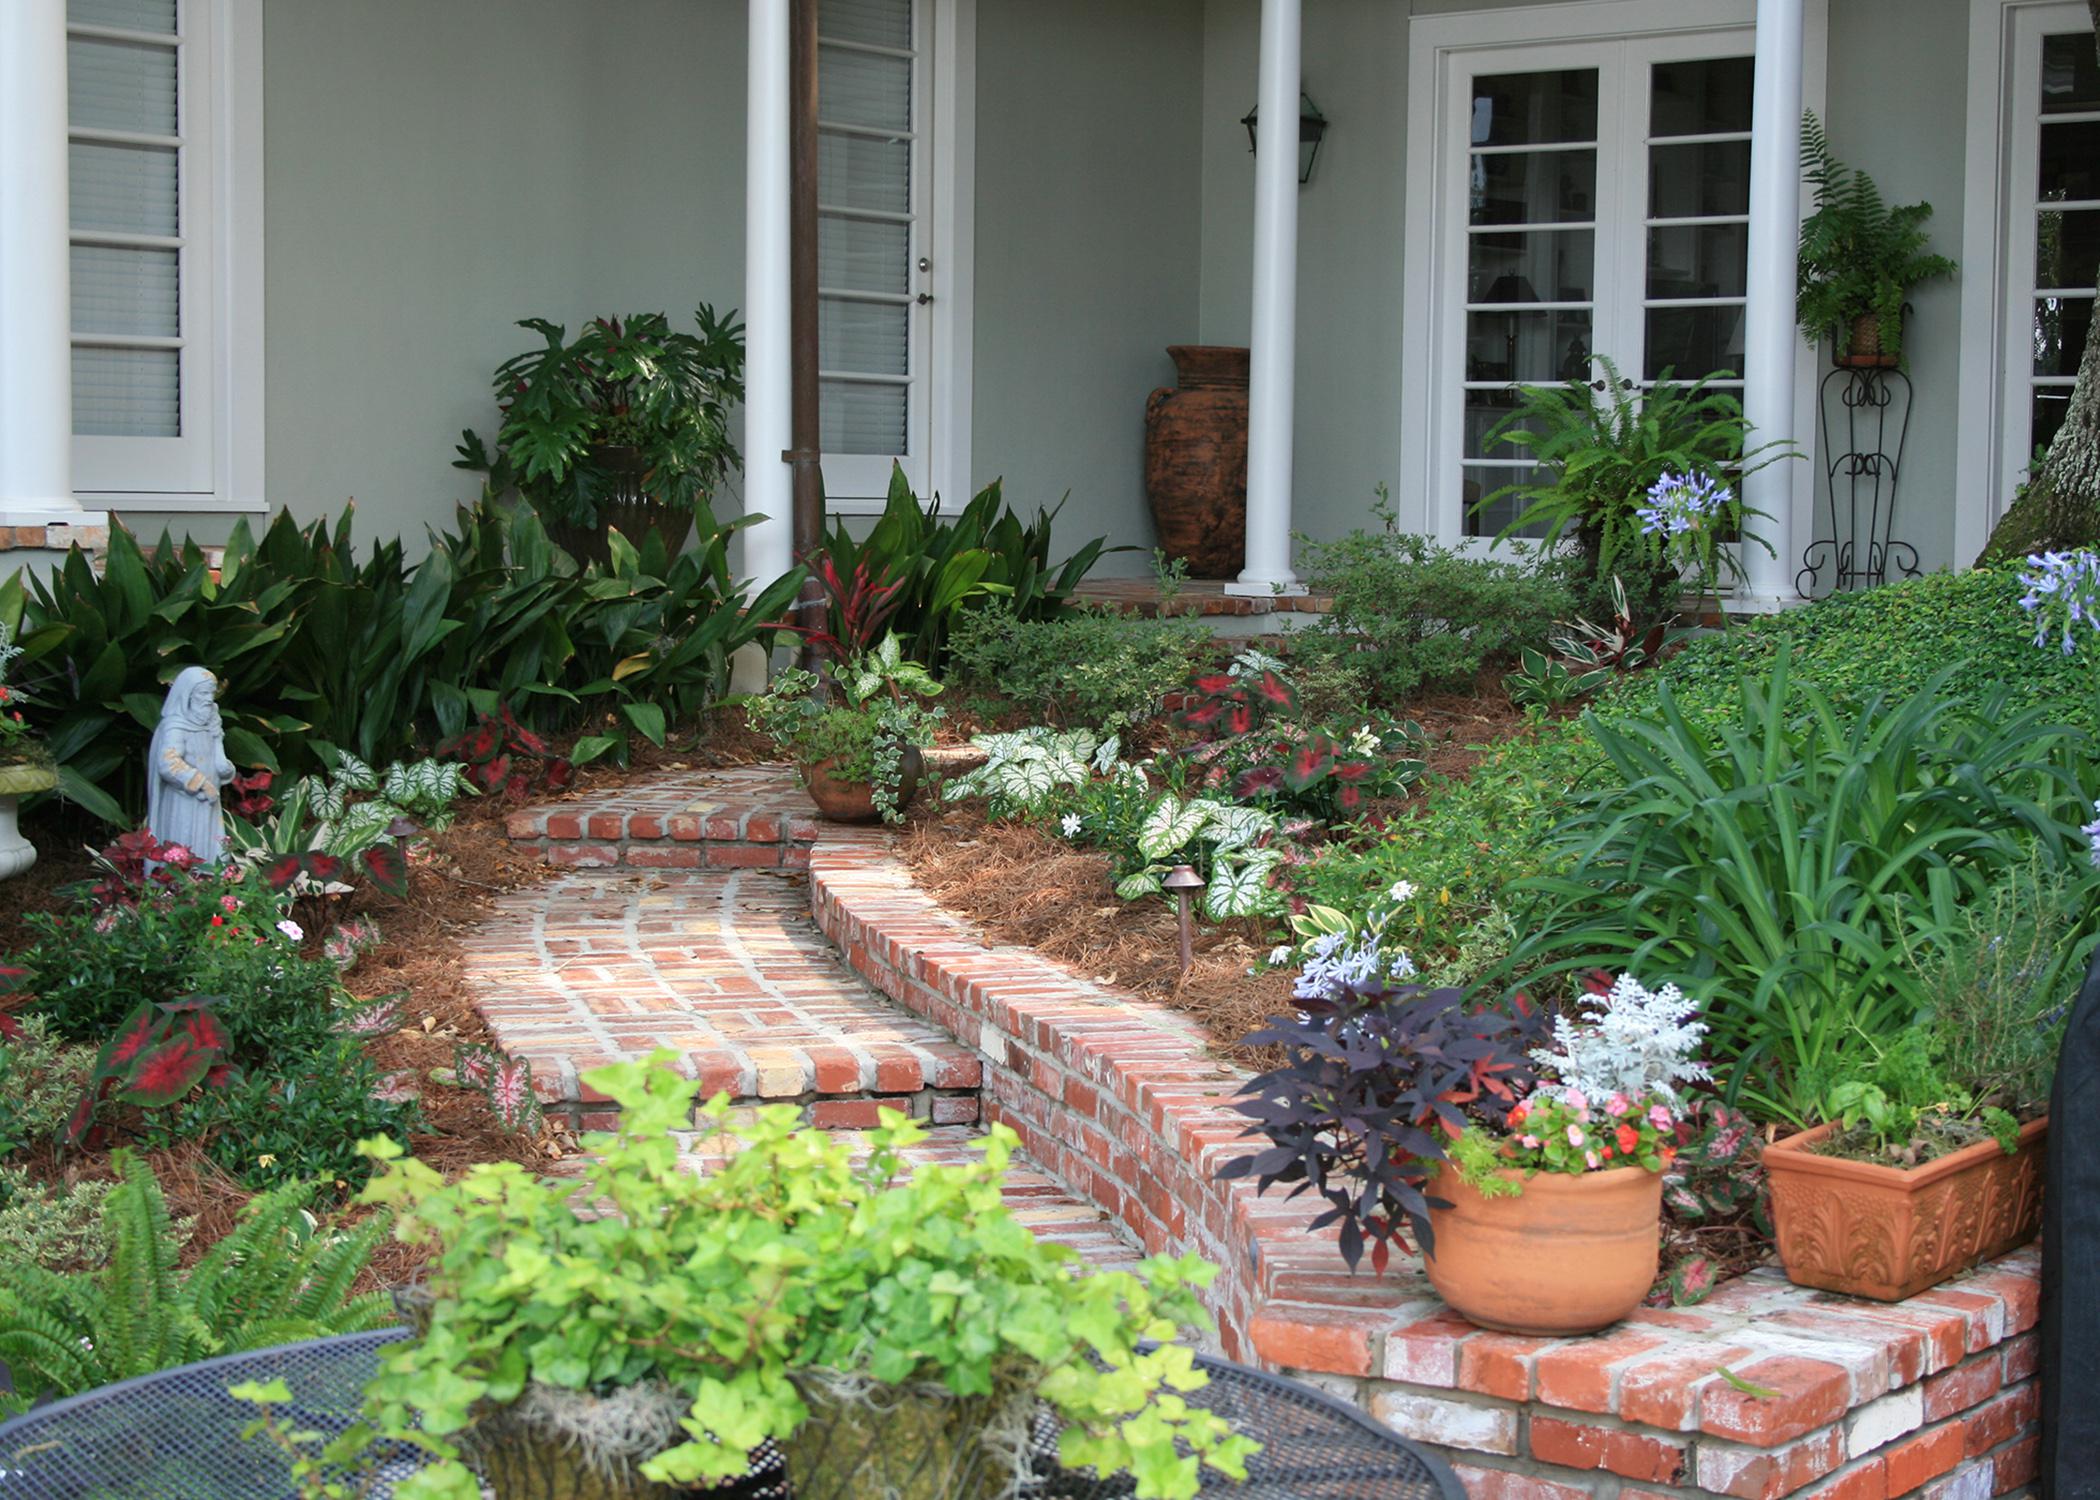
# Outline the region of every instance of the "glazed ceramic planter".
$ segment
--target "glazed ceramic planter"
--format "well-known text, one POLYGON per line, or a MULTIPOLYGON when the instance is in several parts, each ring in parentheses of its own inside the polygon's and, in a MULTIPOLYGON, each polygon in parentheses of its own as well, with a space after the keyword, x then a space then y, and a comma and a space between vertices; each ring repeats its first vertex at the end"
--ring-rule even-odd
POLYGON ((1581 1174, 1500 1172, 1498 1176, 1522 1184, 1520 1195, 1486 1198, 1451 1171, 1441 1172, 1426 1188, 1430 1197, 1450 1201, 1450 1208, 1430 1210, 1436 1254, 1423 1257, 1431 1284, 1453 1310, 1482 1327, 1524 1335, 1558 1337, 1591 1333, 1625 1318, 1652 1288, 1658 1271, 1662 1176, 1635 1166, 1581 1174))
POLYGON ((1906 1299, 1983 1260, 1997 1256, 2033 1238, 2039 1231, 2047 1118, 2022 1126, 2016 1151, 2010 1155, 1988 1140, 1910 1170, 1822 1155, 1812 1149, 1837 1127, 1825 1124, 1767 1147, 1763 1153, 1780 1256, 1787 1275, 1796 1284, 1884 1301, 1906 1299))
MULTIPOLYGON (((872 823, 880 820, 881 814, 874 804, 872 785, 866 781, 837 779, 831 773, 837 758, 833 758, 799 766, 805 786, 822 817, 829 821, 852 824, 872 823)), ((916 795, 923 768, 923 759, 918 748, 907 746, 902 753, 897 804, 900 811, 909 806, 916 795)))
POLYGON ((57 783, 56 772, 47 767, 27 765, 0 766, 0 879, 12 878, 27 872, 36 863, 37 852, 33 844, 20 834, 17 820, 19 797, 53 789, 57 783))

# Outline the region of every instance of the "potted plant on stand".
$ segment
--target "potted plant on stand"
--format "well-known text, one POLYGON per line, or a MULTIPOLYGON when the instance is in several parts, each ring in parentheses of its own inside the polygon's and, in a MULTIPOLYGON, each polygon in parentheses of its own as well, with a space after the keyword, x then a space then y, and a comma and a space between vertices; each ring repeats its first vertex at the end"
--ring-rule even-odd
POLYGON ((1302 1016, 1273 1023, 1247 1040, 1289 1048, 1291 1061, 1250 1081, 1239 1107, 1270 1146, 1225 1165, 1221 1177, 1254 1176, 1261 1188, 1308 1185, 1331 1205, 1313 1227, 1339 1224, 1341 1250, 1353 1268, 1369 1245, 1373 1267, 1383 1269, 1404 1227, 1422 1251, 1429 1280, 1454 1310, 1484 1327, 1555 1338, 1591 1332, 1626 1317, 1651 1289, 1658 1270, 1662 1173, 1674 1157, 1680 1083, 1705 1075, 1690 1054, 1702 1030, 1674 986, 1652 993, 1624 977, 1579 1020, 1559 1019, 1546 1046, 1535 1018, 1521 1011, 1466 1008, 1462 991, 1395 988, 1386 976, 1411 970, 1402 954, 1386 959, 1375 932, 1353 942, 1343 933, 1316 940, 1298 988, 1302 1016))
POLYGON ((933 730, 943 711, 920 702, 943 691, 921 664, 903 658, 899 637, 890 633, 871 651, 846 659, 831 678, 829 698, 816 675, 797 667, 781 671, 766 692, 746 701, 748 721, 792 758, 821 815, 836 822, 899 821, 916 794, 923 770, 922 751, 933 744, 933 730))
POLYGON ((492 453, 475 432, 464 431, 455 467, 486 474, 491 495, 516 490, 538 513, 550 537, 579 561, 609 561, 608 529, 617 529, 640 549, 651 531, 661 537, 668 556, 683 549, 696 511, 740 460, 728 434, 728 409, 742 397, 743 326, 704 303, 696 310, 697 335, 673 331, 663 313, 594 319, 570 342, 563 326, 536 317, 519 323, 541 335, 546 345, 505 362, 495 373, 494 388, 502 418, 492 453))
POLYGON ((695 1110, 697 1087, 664 1053, 587 1073, 586 1082, 620 1107, 619 1132, 589 1137, 586 1181, 537 1180, 515 1164, 477 1164, 455 1183, 382 1141, 365 1146, 384 1166, 364 1197, 401 1207, 398 1234, 433 1251, 412 1339, 388 1355, 366 1394, 371 1427, 381 1440, 414 1444, 440 1460, 394 1491, 404 1500, 474 1500, 484 1494, 470 1461, 500 1499, 686 1495, 744 1474, 762 1444, 777 1444, 799 1500, 987 1500, 1012 1493, 1049 1459, 1034 1435, 1044 1405, 1062 1423, 1058 1460, 1102 1473, 1130 1470, 1139 1496, 1193 1496, 1202 1466, 1241 1478, 1254 1444, 1176 1394, 1204 1384, 1187 1348, 1162 1341, 1204 1318, 1195 1294, 1214 1269, 1195 1259, 1148 1261, 1139 1273, 1076 1274, 1073 1251, 1036 1240, 1002 1203, 1000 1183, 1015 1137, 996 1127, 969 1164, 903 1166, 924 1127, 887 1109, 861 1163, 834 1134, 799 1127, 792 1106, 771 1106, 737 1127, 723 1095, 695 1110), (698 1124, 701 1171, 677 1138, 698 1124))
POLYGON ((1830 337, 1834 361, 1841 366, 1896 367, 1903 361, 1903 310, 1910 291, 1920 283, 1956 272, 1956 262, 1929 251, 1924 224, 1934 211, 1929 203, 1886 205, 1873 178, 1836 160, 1820 122, 1812 112, 1805 114, 1802 129, 1802 171, 1814 192, 1814 210, 1802 223, 1799 240, 1797 312, 1801 333, 1812 343, 1830 337))
POLYGON ((51 790, 57 786, 57 773, 45 743, 27 723, 22 712, 24 697, 7 683, 8 669, 23 650, 14 643, 13 629, 0 622, 0 880, 22 875, 34 866, 38 854, 33 844, 20 833, 17 818, 20 797, 51 790))

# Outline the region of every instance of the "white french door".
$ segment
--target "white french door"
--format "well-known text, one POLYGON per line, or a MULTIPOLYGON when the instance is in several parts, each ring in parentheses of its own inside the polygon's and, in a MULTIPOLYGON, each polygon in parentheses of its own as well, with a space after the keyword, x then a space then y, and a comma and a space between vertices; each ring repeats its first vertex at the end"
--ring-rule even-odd
POLYGON ((826 501, 836 510, 878 509, 897 463, 920 493, 967 485, 967 475, 952 476, 960 436, 953 383, 961 372, 951 367, 966 330, 967 280, 959 267, 958 214, 966 214, 958 172, 957 73, 968 65, 961 53, 964 0, 821 0, 819 11, 819 354, 826 501))
POLYGON ((2083 4, 2024 9, 2014 15, 2007 142, 2005 292, 1999 495, 2010 498, 2038 447, 2046 446, 2061 425, 2094 319, 2096 279, 2100 279, 2100 68, 2088 11, 2083 4))
POLYGON ((1517 386, 1606 377, 1598 357, 1611 359, 1629 390, 1668 374, 1685 381, 1725 370, 1723 385, 1740 387, 1744 345, 1753 35, 1745 28, 1694 32, 1474 49, 1444 53, 1436 133, 1433 269, 1436 326, 1430 346, 1429 459, 1428 529, 1445 536, 1493 537, 1517 511, 1507 498, 1477 510, 1482 499, 1537 472, 1523 451, 1489 439, 1517 402, 1517 386))

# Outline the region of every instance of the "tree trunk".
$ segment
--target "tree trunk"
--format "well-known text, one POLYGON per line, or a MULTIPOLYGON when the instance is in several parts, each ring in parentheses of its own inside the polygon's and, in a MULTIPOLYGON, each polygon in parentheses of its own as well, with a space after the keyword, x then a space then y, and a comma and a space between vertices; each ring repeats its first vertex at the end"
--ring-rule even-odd
MULTIPOLYGON (((1983 565, 2020 557, 2035 552, 2100 546, 2100 328, 2090 329, 2063 425, 2052 442, 2043 465, 2025 493, 2016 498, 1997 525, 1977 563, 1983 565)), ((2096 32, 2096 49, 2100 49, 2100 0, 2088 0, 2096 32)))

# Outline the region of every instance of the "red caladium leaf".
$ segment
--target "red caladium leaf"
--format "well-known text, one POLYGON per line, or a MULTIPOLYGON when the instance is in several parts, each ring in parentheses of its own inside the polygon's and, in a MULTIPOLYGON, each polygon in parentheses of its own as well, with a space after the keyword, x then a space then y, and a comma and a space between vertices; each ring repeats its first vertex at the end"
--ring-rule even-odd
POLYGON ((461 1043, 455 1046, 454 1076, 463 1087, 485 1088, 499 1057, 491 1048, 478 1044, 461 1043))
POLYGON ((279 892, 289 889, 305 869, 304 857, 298 854, 287 854, 272 859, 264 868, 264 880, 271 890, 279 892))
POLYGON ((1285 781, 1291 790, 1302 792, 1317 784, 1329 775, 1334 764, 1334 758, 1330 749, 1320 744, 1308 743, 1295 748, 1286 765, 1285 781))
POLYGON ((1265 670, 1252 680, 1252 688, 1257 697, 1275 711, 1286 713, 1295 711, 1297 704, 1295 689, 1284 679, 1273 671, 1265 670))
POLYGON ((22 993, 26 986, 29 972, 25 967, 9 965, 0 965, 0 995, 10 995, 22 993))
POLYGON ((513 1132, 536 1130, 539 1121, 540 1107, 533 1087, 530 1061, 523 1059, 501 1058, 492 1065, 486 1088, 489 1098, 500 1123, 513 1132))
POLYGON ((573 763, 565 758, 556 758, 547 763, 544 774, 544 783, 549 790, 563 790, 574 781, 575 769, 573 763))
POLYGON ((19 1042, 25 1040, 25 1033, 19 1021, 9 1013, 0 1012, 0 1041, 19 1042))
POLYGON ((179 1022, 179 1034, 185 1037, 196 1047, 221 1052, 227 1049, 230 1040, 222 1025, 208 1010, 197 1009, 184 1012, 179 1022))
POLYGON ((521 751, 534 755, 544 756, 548 751, 548 745, 538 734, 518 726, 513 732, 510 748, 514 751, 521 751))
POLYGON ((116 1095, 119 1100, 148 1107, 166 1106, 183 1097, 201 1081, 218 1059, 216 1051, 196 1047, 187 1037, 178 1036, 140 1057, 116 1095))
POLYGON ((1332 768, 1331 775, 1338 781, 1353 784, 1365 778, 1374 766, 1370 760, 1357 760, 1337 761, 1332 768))
POLYGON ((136 1058, 159 1042, 164 1035, 167 1023, 152 1004, 142 1004, 126 1020, 104 1046, 95 1063, 90 1077, 104 1078, 126 1071, 136 1058))
POLYGON ((1251 731, 1255 722, 1254 710, 1250 705, 1243 703, 1234 703, 1229 706, 1225 721, 1228 732, 1234 735, 1242 735, 1251 731))
POLYGON ((399 845, 391 841, 381 841, 360 851, 357 857, 361 871, 374 887, 392 896, 401 897, 407 895, 409 871, 405 854, 399 845))
POLYGON ((92 1079, 73 1108, 59 1133, 59 1142, 63 1148, 78 1149, 88 1144, 93 1128, 96 1109, 111 1083, 108 1078, 92 1079))
POLYGON ((302 868, 314 880, 324 885, 341 881, 345 872, 345 866, 342 858, 317 850, 310 850, 301 856, 302 868))
POLYGON ((1198 729, 1206 729, 1217 723, 1230 705, 1226 699, 1210 698, 1189 707, 1180 717, 1185 726, 1198 729))
POLYGON ((203 1085, 208 1088, 217 1089, 229 1086, 240 1077, 239 1070, 224 1062, 213 1065, 203 1077, 203 1085))
POLYGON ((505 794, 509 799, 516 801, 525 799, 530 791, 530 783, 528 777, 522 772, 515 772, 509 777, 505 787, 505 794))
POLYGON ((1271 765, 1255 766, 1242 773, 1235 786, 1235 795, 1243 799, 1261 795, 1274 794, 1283 787, 1284 773, 1281 767, 1271 765))
POLYGON ((338 1028, 355 1036, 368 1037, 382 1035, 401 1026, 404 991, 381 996, 356 1006, 338 1028))
POLYGON ((1213 697, 1237 697, 1241 693, 1239 680, 1225 673, 1198 674, 1192 680, 1191 686, 1194 691, 1213 697))
POLYGON ((1362 789, 1354 785, 1344 785, 1337 791, 1337 803, 1344 813, 1353 813, 1360 807, 1363 801, 1362 789))
POLYGON ((507 781, 512 772, 512 758, 508 753, 504 753, 487 762, 480 770, 484 790, 493 790, 507 781))

